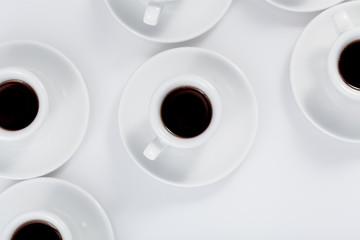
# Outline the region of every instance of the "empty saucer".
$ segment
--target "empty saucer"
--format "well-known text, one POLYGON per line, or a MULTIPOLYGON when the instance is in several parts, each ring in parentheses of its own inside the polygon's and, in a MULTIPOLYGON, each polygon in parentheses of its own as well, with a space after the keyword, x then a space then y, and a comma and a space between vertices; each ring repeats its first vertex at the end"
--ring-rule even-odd
POLYGON ((143 20, 144 14, 146 7, 143 0, 104 0, 113 14, 124 26, 134 33, 146 39, 158 42, 179 42, 189 40, 198 36, 204 33, 213 27, 225 15, 233 0, 180 0, 170 3, 164 7, 159 23, 155 26, 151 26, 144 23, 143 20))
POLYGON ((332 19, 333 14, 340 10, 345 10, 356 27, 360 27, 360 18, 359 14, 360 8, 360 1, 344 3, 327 10, 320 14, 307 25, 298 40, 294 49, 291 61, 291 80, 293 92, 296 100, 300 108, 307 118, 316 126, 324 132, 336 138, 347 141, 354 142, 360 142, 360 108, 345 97, 341 96, 332 85, 327 69, 328 54, 333 42, 337 39, 338 35, 335 25, 332 19))
POLYGON ((178 48, 163 52, 150 59, 135 72, 125 87, 120 103, 119 114, 119 128, 122 139, 129 153, 141 169, 160 181, 177 186, 188 187, 200 186, 212 183, 221 179, 228 175, 236 169, 244 159, 254 140, 256 134, 258 119, 258 109, 255 95, 247 78, 237 66, 223 56, 208 50, 197 48, 178 48), (222 117, 218 125, 217 132, 201 146, 189 149, 180 149, 172 147, 166 148, 155 161, 151 161, 144 157, 143 152, 148 143, 155 137, 155 133, 152 129, 149 119, 149 103, 154 91, 161 83, 174 76, 184 74, 191 74, 199 76, 208 81, 218 92, 222 105, 222 117))
POLYGON ((16 41, 0 45, 0 69, 10 66, 15 66, 27 69, 41 77, 43 85, 47 92, 49 100, 47 117, 36 131, 26 138, 12 141, 0 140, 0 177, 12 179, 23 179, 37 177, 48 173, 56 169, 65 163, 73 154, 79 146, 85 134, 87 127, 89 115, 89 104, 88 93, 83 79, 80 73, 72 62, 60 52, 54 48, 41 43, 29 41, 16 41))
POLYGON ((67 223, 72 235, 72 239, 77 239, 96 240, 100 239, 105 240, 113 240, 114 236, 111 224, 105 212, 99 203, 88 193, 79 187, 73 184, 63 180, 48 178, 38 178, 20 182, 10 187, 0 194, 0 210, 1 214, 0 223, 0 237, 10 222, 22 214, 37 211, 44 211, 53 213, 60 217, 63 221, 67 223))
POLYGON ((268 2, 280 8, 291 11, 298 12, 310 12, 319 11, 340 3, 344 1, 345 0, 265 0, 268 2))

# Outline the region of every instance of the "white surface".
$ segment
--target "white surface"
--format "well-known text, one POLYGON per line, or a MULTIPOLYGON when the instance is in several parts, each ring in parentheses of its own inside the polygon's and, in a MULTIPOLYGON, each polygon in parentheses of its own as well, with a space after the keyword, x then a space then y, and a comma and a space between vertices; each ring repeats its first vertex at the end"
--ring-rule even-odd
MULTIPOLYGON (((85 189, 99 201, 110 217, 117 239, 132 240, 146 239, 151 240, 196 240, 200 239, 293 240, 354 240, 360 238, 360 168, 359 145, 336 140, 320 131, 305 118, 296 104, 290 85, 289 62, 294 45, 302 30, 316 14, 298 14, 279 9, 262 0, 235 0, 222 21, 211 31, 195 40, 180 44, 159 44, 146 41, 132 34, 114 19, 102 0, 1 0, 0 5, 0 41, 20 39, 32 39, 50 44, 62 51, 76 64, 86 80, 89 91, 91 106, 89 127, 84 141, 71 160, 51 176, 66 179, 85 189), (201 188, 184 189, 169 186, 148 176, 132 161, 126 152, 117 129, 117 116, 120 96, 125 83, 136 69, 149 58, 163 50, 181 46, 197 46, 216 51, 236 63, 249 78, 258 100, 260 117, 258 134, 254 144, 244 163, 231 175, 218 183, 201 188)), ((15 182, 0 179, 0 189, 4 189, 15 182)))

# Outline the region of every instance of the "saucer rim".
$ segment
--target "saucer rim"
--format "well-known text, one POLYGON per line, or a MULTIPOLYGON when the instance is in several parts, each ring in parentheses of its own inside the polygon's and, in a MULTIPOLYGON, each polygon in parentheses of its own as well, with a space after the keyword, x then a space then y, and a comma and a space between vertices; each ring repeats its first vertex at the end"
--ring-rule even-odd
POLYGON ((77 185, 69 181, 63 179, 50 177, 40 177, 34 178, 18 182, 10 186, 0 193, 0 203, 5 197, 9 192, 16 191, 20 188, 27 185, 40 184, 38 183, 56 184, 65 186, 67 188, 72 189, 84 196, 88 201, 92 203, 97 212, 102 216, 104 225, 107 229, 108 233, 111 238, 106 240, 114 240, 115 238, 114 231, 110 220, 108 215, 105 210, 95 197, 88 192, 84 189, 77 185))
POLYGON ((90 98, 87 86, 84 78, 82 74, 77 67, 72 61, 69 57, 56 48, 49 44, 42 42, 34 40, 24 39, 18 39, 2 42, 0 45, 0 49, 7 46, 24 45, 33 45, 45 49, 50 52, 54 53, 57 57, 62 58, 65 62, 71 66, 72 70, 78 77, 79 82, 82 86, 82 91, 84 95, 84 100, 86 104, 83 107, 84 111, 86 111, 86 115, 84 121, 81 133, 79 139, 77 143, 73 145, 72 144, 73 148, 70 152, 68 149, 66 156, 64 158, 57 161, 57 164, 50 166, 46 169, 45 168, 41 171, 38 170, 36 174, 32 173, 14 174, 11 175, 0 172, 0 178, 12 180, 24 180, 43 176, 55 171, 67 163, 80 147, 84 139, 88 129, 90 113, 90 98))
POLYGON ((290 80, 291 90, 294 97, 297 105, 306 118, 318 129, 322 132, 331 137, 335 139, 350 143, 360 143, 360 136, 357 140, 352 138, 338 135, 328 130, 316 122, 308 113, 298 96, 293 82, 295 81, 293 75, 294 67, 295 69, 294 62, 296 57, 295 54, 299 51, 300 41, 303 37, 308 28, 309 28, 323 17, 329 14, 329 12, 333 11, 337 9, 341 9, 348 6, 360 4, 360 2, 356 1, 350 1, 352 2, 347 2, 337 5, 322 12, 310 21, 300 34, 293 49, 291 56, 290 63, 290 80))
POLYGON ((332 7, 345 1, 346 0, 334 0, 334 3, 330 4, 329 6, 323 7, 316 7, 310 8, 312 7, 304 8, 289 7, 282 4, 277 3, 273 0, 265 0, 265 1, 274 6, 287 11, 293 12, 304 13, 308 13, 321 11, 328 8, 332 7))
POLYGON ((201 31, 197 31, 197 32, 193 34, 189 34, 185 37, 186 36, 175 38, 167 38, 151 37, 145 34, 139 32, 134 29, 128 25, 121 19, 118 16, 112 8, 109 2, 111 0, 104 0, 105 4, 113 17, 124 27, 132 33, 137 36, 152 42, 161 43, 169 43, 167 44, 178 43, 188 41, 196 38, 204 34, 210 30, 218 24, 229 10, 231 5, 232 5, 233 0, 228 0, 229 2, 225 8, 219 15, 218 17, 213 19, 213 21, 204 27, 201 31))
POLYGON ((232 61, 226 57, 214 51, 207 49, 199 47, 179 47, 166 50, 158 53, 154 55, 147 60, 138 67, 129 78, 123 89, 119 103, 118 111, 117 115, 118 125, 118 130, 120 134, 122 142, 125 147, 126 151, 134 162, 148 175, 161 182, 174 187, 187 188, 194 188, 201 187, 213 184, 222 180, 229 176, 238 169, 245 160, 253 146, 257 136, 259 127, 259 110, 258 101, 254 90, 252 85, 248 78, 240 68, 232 61), (192 51, 198 53, 205 54, 209 54, 223 61, 237 71, 238 74, 241 75, 241 80, 245 82, 248 87, 247 89, 251 96, 254 106, 254 112, 253 131, 251 137, 249 138, 248 145, 241 157, 239 157, 236 164, 225 173, 217 177, 210 180, 195 184, 185 184, 177 183, 170 181, 164 179, 152 173, 139 163, 136 157, 132 152, 125 138, 122 128, 121 111, 123 107, 124 97, 124 93, 131 82, 132 79, 142 67, 155 59, 159 56, 171 54, 178 51, 181 52, 188 51, 192 51))

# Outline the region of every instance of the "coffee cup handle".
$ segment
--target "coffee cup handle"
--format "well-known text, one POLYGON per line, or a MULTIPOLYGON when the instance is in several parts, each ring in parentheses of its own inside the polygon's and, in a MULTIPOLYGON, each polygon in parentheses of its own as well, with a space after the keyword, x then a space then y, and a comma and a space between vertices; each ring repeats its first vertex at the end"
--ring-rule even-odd
POLYGON ((341 34, 353 28, 354 28, 354 26, 351 20, 346 11, 342 10, 336 12, 332 15, 332 19, 336 27, 338 33, 341 34))
POLYGON ((156 160, 156 159, 165 148, 167 148, 168 145, 159 139, 159 137, 156 137, 148 144, 143 153, 146 158, 150 160, 156 160))
POLYGON ((159 3, 150 1, 146 8, 143 20, 144 23, 148 25, 155 26, 158 24, 159 17, 163 7, 163 3, 159 3))

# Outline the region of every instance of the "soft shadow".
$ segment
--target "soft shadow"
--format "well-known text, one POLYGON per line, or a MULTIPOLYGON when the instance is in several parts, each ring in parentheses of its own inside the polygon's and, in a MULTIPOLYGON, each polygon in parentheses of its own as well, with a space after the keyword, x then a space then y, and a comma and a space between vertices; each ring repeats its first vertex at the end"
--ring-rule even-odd
POLYGON ((16 180, 1 179, 0 182, 0 194, 6 190, 13 185, 14 185, 19 182, 21 182, 16 180))

